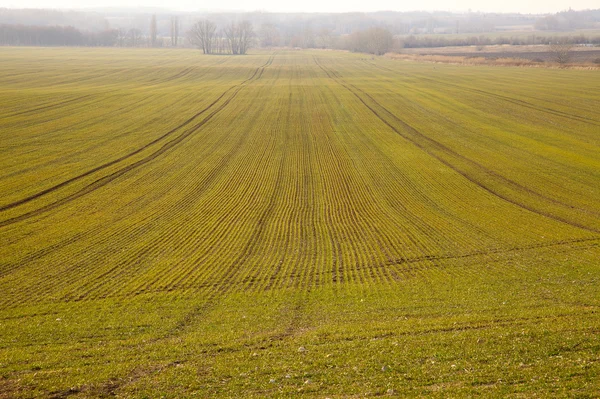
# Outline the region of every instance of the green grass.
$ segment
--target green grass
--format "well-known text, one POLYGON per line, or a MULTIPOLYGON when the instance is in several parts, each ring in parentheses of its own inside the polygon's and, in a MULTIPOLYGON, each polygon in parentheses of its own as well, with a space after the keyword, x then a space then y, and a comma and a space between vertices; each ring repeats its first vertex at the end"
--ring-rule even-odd
POLYGON ((0 59, 0 397, 371 397, 375 396, 596 397, 600 389, 600 135, 600 75, 594 71, 454 66, 412 63, 337 52, 256 52, 245 57, 207 56, 188 50, 1 48, 0 59))

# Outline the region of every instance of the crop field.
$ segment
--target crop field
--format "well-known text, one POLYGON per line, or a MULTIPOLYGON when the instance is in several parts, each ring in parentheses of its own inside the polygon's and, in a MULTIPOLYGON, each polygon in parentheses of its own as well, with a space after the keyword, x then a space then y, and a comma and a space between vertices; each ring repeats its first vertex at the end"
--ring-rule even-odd
POLYGON ((411 397, 599 397, 600 383, 600 75, 598 71, 461 66, 407 62, 332 51, 256 51, 246 56, 205 56, 193 50, 24 48, 2 48, 0 54, 0 398, 167 397, 302 397, 306 398, 411 397))

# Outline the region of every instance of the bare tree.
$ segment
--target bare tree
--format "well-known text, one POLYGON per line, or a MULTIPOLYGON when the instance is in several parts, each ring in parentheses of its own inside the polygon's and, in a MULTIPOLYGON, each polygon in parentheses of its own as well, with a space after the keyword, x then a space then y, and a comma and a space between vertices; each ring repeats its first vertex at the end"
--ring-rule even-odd
POLYGON ((178 43, 179 29, 179 20, 177 16, 172 16, 171 19, 171 46, 176 47, 177 47, 178 43))
POLYGON ((245 54, 252 44, 254 37, 254 32, 252 24, 248 21, 243 21, 238 23, 233 22, 224 29, 225 36, 228 42, 231 53, 235 55, 239 54, 241 55, 245 54))
POLYGON ((266 47, 268 48, 279 45, 280 40, 280 36, 278 28, 274 25, 270 23, 264 23, 261 27, 259 32, 260 44, 262 47, 266 47))
POLYGON ((152 15, 150 26, 150 35, 151 47, 156 47, 157 41, 157 24, 156 15, 152 15))
POLYGON ((126 29, 122 28, 120 28, 119 30, 118 28, 117 45, 120 47, 125 47, 127 42, 128 33, 126 29))
POLYGON ((133 28, 128 31, 128 33, 129 43, 131 47, 137 47, 142 39, 142 33, 139 29, 133 28))
POLYGON ((565 42, 550 43, 550 51, 552 54, 554 61, 562 65, 566 64, 571 60, 572 54, 573 44, 565 42))
POLYGON ((204 20, 198 22, 194 24, 190 30, 187 35, 190 42, 192 44, 203 50, 204 54, 212 54, 215 41, 216 25, 212 22, 208 20, 204 20))
POLYGON ((371 28, 364 31, 358 31, 351 34, 348 39, 348 48, 353 51, 369 53, 378 55, 382 55, 394 48, 394 39, 392 34, 387 29, 379 28, 371 28))
POLYGON ((234 22, 233 22, 224 29, 225 36, 228 42, 231 53, 235 55, 239 54, 239 50, 238 31, 239 30, 238 25, 234 22))
POLYGON ((321 48, 329 48, 331 47, 332 39, 332 35, 333 37, 331 30, 327 28, 321 28, 317 34, 317 46, 321 48))
POLYGON ((217 36, 215 42, 215 48, 217 53, 222 54, 227 52, 228 45, 227 44, 227 40, 224 36, 224 34, 222 30, 217 36))
POLYGON ((239 54, 246 54, 248 49, 250 48, 254 39, 254 34, 253 25, 248 21, 246 20, 239 23, 238 33, 239 31, 239 54))

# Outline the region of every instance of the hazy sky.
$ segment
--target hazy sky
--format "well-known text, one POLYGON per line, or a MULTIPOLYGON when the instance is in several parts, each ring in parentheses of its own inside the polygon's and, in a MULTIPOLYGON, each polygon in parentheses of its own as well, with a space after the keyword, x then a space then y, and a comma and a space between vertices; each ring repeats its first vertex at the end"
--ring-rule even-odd
POLYGON ((570 8, 577 9, 600 8, 600 0, 496 0, 492 1, 478 0, 457 0, 450 2, 439 0, 422 0, 415 2, 392 0, 354 0, 336 1, 314 0, 287 1, 283 0, 252 0, 248 1, 236 0, 203 1, 193 0, 41 0, 0 0, 0 7, 23 8, 33 7, 38 8, 77 8, 100 7, 135 7, 140 6, 165 8, 175 10, 188 11, 205 10, 209 9, 251 11, 259 10, 275 12, 292 12, 296 11, 317 12, 375 11, 382 10, 406 11, 423 10, 463 11, 467 10, 489 12, 510 12, 535 13, 556 12, 570 8))

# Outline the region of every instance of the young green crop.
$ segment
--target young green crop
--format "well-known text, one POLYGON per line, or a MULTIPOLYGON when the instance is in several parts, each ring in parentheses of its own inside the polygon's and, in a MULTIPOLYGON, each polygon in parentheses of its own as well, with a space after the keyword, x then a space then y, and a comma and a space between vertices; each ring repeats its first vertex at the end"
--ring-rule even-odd
POLYGON ((600 117, 600 76, 594 71, 477 67, 409 63, 336 52, 259 51, 245 56, 204 56, 188 50, 2 48, 0 67, 0 193, 0 397, 220 397, 497 396, 593 396, 598 392, 600 239, 600 117))

